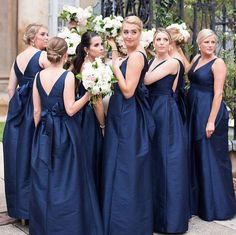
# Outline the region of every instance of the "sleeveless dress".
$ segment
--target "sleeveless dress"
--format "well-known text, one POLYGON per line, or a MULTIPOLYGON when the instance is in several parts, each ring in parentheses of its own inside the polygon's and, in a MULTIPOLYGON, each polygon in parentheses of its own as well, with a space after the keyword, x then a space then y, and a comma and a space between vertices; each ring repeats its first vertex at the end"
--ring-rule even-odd
POLYGON ((223 101, 221 102, 215 123, 215 131, 209 139, 206 136, 205 129, 211 110, 212 102, 214 94, 214 76, 212 70, 212 66, 216 59, 216 58, 195 70, 196 67, 200 58, 200 56, 195 62, 189 72, 188 75, 190 82, 190 87, 187 98, 189 114, 188 120, 189 124, 189 131, 192 172, 192 194, 194 200, 192 206, 193 213, 197 214, 201 218, 208 221, 217 220, 224 220, 232 218, 236 212, 236 201, 233 188, 231 162, 228 153, 228 111, 223 101))
MULTIPOLYGON (((134 94, 131 98, 127 99, 124 97, 118 85, 116 83, 114 94, 111 96, 107 115, 104 145, 103 174, 103 214, 105 235, 153 235, 152 222, 152 192, 150 144, 154 128, 154 124, 146 97, 148 92, 143 84, 143 79, 147 70, 148 64, 145 56, 143 53, 145 64, 134 94)), ((124 78, 126 74, 127 58, 120 66, 124 78)))
MULTIPOLYGON (((94 111, 93 107, 87 103, 80 111, 81 119, 81 124, 83 135, 84 144, 88 163, 91 168, 98 195, 100 195, 101 187, 102 155, 102 150, 103 138, 99 122, 94 111)), ((79 90, 79 95, 80 97, 84 95, 86 91, 82 83, 80 83, 79 90)))
POLYGON ((185 86, 185 82, 184 77, 185 69, 183 64, 179 59, 175 58, 179 63, 180 64, 179 75, 177 85, 175 92, 175 97, 180 113, 184 124, 185 124, 187 119, 186 106, 186 97, 185 86))
POLYGON ((34 131, 33 109, 32 98, 32 88, 35 75, 42 69, 39 64, 39 58, 41 54, 41 51, 37 51, 31 58, 23 75, 18 67, 16 59, 14 65, 14 69, 18 82, 19 87, 18 87, 9 103, 8 113, 3 135, 4 168, 5 180, 5 190, 8 213, 12 218, 29 219, 29 208, 30 186, 30 173, 31 151, 32 140, 34 131))
POLYGON ((95 187, 90 170, 87 164, 86 157, 82 140, 82 131, 79 124, 79 114, 69 117, 66 113, 63 100, 64 82, 68 71, 64 71, 52 88, 49 94, 47 95, 40 81, 40 73, 38 74, 36 82, 41 101, 42 112, 40 120, 36 128, 33 141, 32 152, 32 182, 30 204, 30 220, 29 231, 30 235, 66 235, 70 234, 77 235, 103 235, 101 217, 95 187))
MULTIPOLYGON (((159 80, 148 86, 149 94, 149 101, 156 126, 156 130, 153 143, 152 148, 153 193, 154 227, 154 232, 163 233, 185 233, 188 229, 189 208, 188 199, 188 162, 186 148, 186 144, 184 138, 184 131, 183 122, 173 93, 172 88, 176 75, 167 75, 167 76, 159 80)), ((166 61, 163 61, 154 68, 154 70, 163 63, 166 61)))

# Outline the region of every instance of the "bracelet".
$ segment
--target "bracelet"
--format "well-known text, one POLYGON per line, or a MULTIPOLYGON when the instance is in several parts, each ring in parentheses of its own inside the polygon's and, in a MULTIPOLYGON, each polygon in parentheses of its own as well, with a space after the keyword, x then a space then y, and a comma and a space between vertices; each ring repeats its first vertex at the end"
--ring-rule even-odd
POLYGON ((101 125, 103 124, 100 124, 100 128, 103 129, 105 128, 105 124, 101 125))
POLYGON ((112 51, 118 51, 118 49, 112 49, 112 51))

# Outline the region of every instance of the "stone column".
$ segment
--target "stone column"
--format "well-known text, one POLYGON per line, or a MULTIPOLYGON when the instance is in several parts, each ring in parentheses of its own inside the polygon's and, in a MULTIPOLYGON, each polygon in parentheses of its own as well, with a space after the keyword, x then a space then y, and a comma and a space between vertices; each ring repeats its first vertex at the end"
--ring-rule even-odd
POLYGON ((17 34, 17 1, 13 0, 2 0, 1 2, 0 13, 0 48, 1 53, 0 74, 0 83, 4 78, 4 80, 8 78, 11 66, 16 55, 17 45, 17 38, 16 40, 17 34))
POLYGON ((26 26, 31 23, 39 23, 48 26, 48 20, 49 4, 49 0, 19 0, 18 3, 18 52, 24 50, 25 46, 22 40, 25 30, 26 26))
POLYGON ((88 6, 95 6, 98 2, 98 0, 80 0, 80 7, 85 8, 88 6))

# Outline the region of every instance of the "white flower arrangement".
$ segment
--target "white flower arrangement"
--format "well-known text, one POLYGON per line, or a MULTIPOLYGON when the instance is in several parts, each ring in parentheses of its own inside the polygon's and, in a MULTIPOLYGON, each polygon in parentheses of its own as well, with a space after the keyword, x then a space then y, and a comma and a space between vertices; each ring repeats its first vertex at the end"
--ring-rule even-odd
POLYGON ((127 49, 123 39, 121 35, 117 36, 117 38, 116 36, 115 41, 117 45, 117 47, 119 51, 120 52, 125 55, 127 54, 127 49))
POLYGON ((82 83, 86 90, 91 93, 92 97, 90 98, 90 102, 92 103, 96 102, 97 96, 101 95, 104 96, 112 94, 112 84, 116 82, 117 82, 117 80, 114 76, 111 67, 102 62, 101 58, 96 58, 94 62, 93 63, 89 62, 85 63, 84 68, 82 72, 82 74, 78 74, 77 73, 76 78, 82 80, 82 83))
POLYGON ((78 8, 73 6, 63 6, 63 9, 60 15, 60 18, 66 21, 71 22, 75 21, 79 27, 80 26, 85 27, 87 24, 88 19, 93 16, 93 10, 91 6, 88 7, 84 9, 79 7, 78 8))
POLYGON ((141 37, 141 41, 140 42, 142 46, 146 49, 150 47, 153 41, 154 34, 156 30, 154 27, 152 30, 146 30, 142 31, 141 37))
POLYGON ((119 16, 114 16, 106 17, 103 19, 101 15, 94 18, 96 19, 93 20, 94 26, 94 30, 98 33, 102 34, 103 35, 106 37, 112 37, 114 38, 118 36, 122 25, 123 17, 119 16))
POLYGON ((71 55, 75 55, 75 51, 77 46, 81 41, 81 37, 76 29, 70 29, 66 27, 65 27, 58 33, 58 37, 60 37, 64 39, 67 43, 68 47, 68 54, 71 55))
POLYGON ((185 23, 179 24, 176 23, 172 24, 165 29, 176 28, 180 31, 181 35, 182 34, 184 41, 185 42, 187 42, 190 37, 190 33, 188 32, 187 27, 185 23))

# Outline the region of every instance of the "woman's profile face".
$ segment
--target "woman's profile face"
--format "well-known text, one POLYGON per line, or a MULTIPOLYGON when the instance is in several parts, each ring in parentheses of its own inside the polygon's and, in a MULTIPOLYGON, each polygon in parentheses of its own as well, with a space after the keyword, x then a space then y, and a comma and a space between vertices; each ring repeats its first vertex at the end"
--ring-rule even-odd
POLYGON ((89 57, 93 60, 97 57, 103 58, 105 56, 103 42, 100 36, 96 36, 92 37, 90 41, 90 45, 86 52, 87 52, 88 56, 89 57))
POLYGON ((215 35, 210 35, 212 36, 209 36, 202 41, 199 45, 199 50, 200 48, 201 53, 204 53, 208 55, 212 55, 214 52, 216 48, 216 39, 215 35))
POLYGON ((154 42, 153 42, 156 52, 161 53, 166 53, 166 52, 168 53, 169 48, 170 44, 170 40, 167 34, 168 33, 163 32, 159 32, 155 35, 154 42))
POLYGON ((141 34, 138 26, 134 24, 128 23, 124 23, 122 27, 122 36, 125 44, 127 48, 134 48, 138 46, 140 42, 140 38, 141 34))
POLYGON ((43 27, 41 27, 35 36, 35 37, 33 41, 34 46, 39 49, 42 50, 46 48, 47 46, 49 37, 48 36, 48 29, 43 27))

